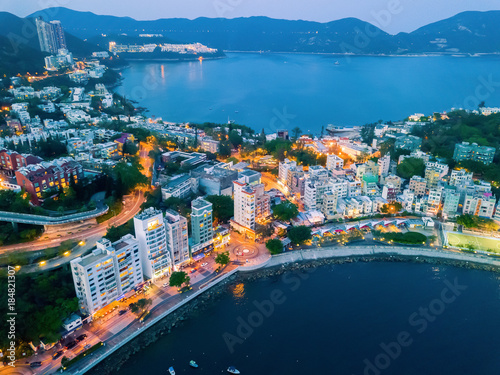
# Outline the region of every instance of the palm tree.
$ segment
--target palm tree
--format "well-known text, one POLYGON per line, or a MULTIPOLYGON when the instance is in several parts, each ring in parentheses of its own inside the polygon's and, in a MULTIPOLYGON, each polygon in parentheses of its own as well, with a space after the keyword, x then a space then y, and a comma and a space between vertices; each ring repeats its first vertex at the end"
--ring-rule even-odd
POLYGON ((297 139, 302 131, 299 127, 296 127, 292 129, 292 132, 294 139, 297 139))

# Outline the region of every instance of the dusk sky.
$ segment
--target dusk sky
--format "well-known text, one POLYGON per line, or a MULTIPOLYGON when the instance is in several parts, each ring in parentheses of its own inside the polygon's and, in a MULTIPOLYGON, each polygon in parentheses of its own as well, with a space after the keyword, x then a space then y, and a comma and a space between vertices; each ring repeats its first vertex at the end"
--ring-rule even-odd
POLYGON ((201 16, 210 17, 222 17, 229 18, 262 15, 274 18, 291 19, 300 19, 325 22, 347 17, 356 17, 374 24, 388 32, 411 31, 421 26, 449 17, 466 10, 491 10, 500 9, 499 0, 351 0, 190 0, 142 0, 138 1, 118 0, 3 0, 0 10, 10 12, 20 16, 25 16, 35 11, 49 7, 60 6, 82 11, 91 11, 98 14, 121 16, 129 16, 136 19, 147 20, 151 19, 177 17, 194 19, 201 16), (384 15, 390 17, 380 17, 384 15))

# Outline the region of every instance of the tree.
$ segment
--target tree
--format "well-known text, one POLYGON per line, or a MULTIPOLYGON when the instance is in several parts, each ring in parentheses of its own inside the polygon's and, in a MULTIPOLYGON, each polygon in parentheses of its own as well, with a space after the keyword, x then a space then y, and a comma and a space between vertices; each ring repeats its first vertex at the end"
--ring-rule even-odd
POLYGON ((208 195, 205 199, 210 202, 213 206, 213 216, 217 221, 226 222, 232 217, 234 216, 234 202, 230 196, 222 195, 208 195))
POLYGON ((189 285, 190 279, 190 278, 186 272, 182 271, 175 271, 170 275, 169 284, 172 287, 179 287, 179 288, 184 284, 189 285))
POLYGON ((296 140, 299 136, 302 131, 299 127, 294 127, 292 130, 293 138, 296 140))
POLYGON ((395 201, 389 204, 385 204, 380 208, 380 212, 383 213, 388 213, 392 214, 400 212, 402 209, 402 207, 401 203, 395 201))
POLYGON ((147 308, 149 306, 153 303, 151 299, 141 298, 143 299, 140 299, 136 302, 130 304, 129 307, 131 312, 138 316, 142 314, 147 308))
POLYGON ((279 254, 283 252, 283 246, 282 242, 278 239, 271 239, 266 242, 266 247, 270 252, 270 253, 274 255, 279 254))
POLYGON ((297 216, 299 212, 297 206, 289 201, 288 200, 278 205, 276 205, 273 209, 273 215, 276 219, 284 221, 288 221, 297 216))
POLYGON ((423 177, 425 170, 425 164, 423 160, 419 158, 410 157, 404 159, 397 167, 397 172, 400 177, 407 179, 409 179, 414 176, 418 176, 423 177))
POLYGON ((371 144, 375 136, 375 125, 373 124, 368 124, 363 126, 360 132, 363 142, 367 144, 371 144))
POLYGON ((264 225, 256 223, 256 228, 255 230, 257 234, 264 238, 268 237, 274 234, 274 230, 272 226, 270 225, 264 225))
POLYGON ((215 258, 215 262, 220 265, 223 266, 227 266, 225 265, 229 264, 230 260, 229 252, 221 252, 223 253, 218 253, 216 257, 215 258))
POLYGON ((231 145, 229 141, 225 140, 226 141, 222 141, 219 143, 219 147, 218 152, 221 157, 227 157, 231 156, 231 145))
POLYGON ((243 141, 243 139, 241 135, 239 134, 237 130, 232 130, 229 134, 229 140, 231 144, 232 144, 234 148, 237 148, 242 145, 243 141))
POLYGON ((128 141, 124 143, 122 151, 124 155, 126 154, 131 155, 136 155, 139 149, 138 146, 134 143, 130 141, 128 141))
POLYGON ((312 238, 312 232, 310 228, 305 226, 298 226, 291 228, 288 232, 288 236, 292 243, 297 244, 302 244, 312 238))

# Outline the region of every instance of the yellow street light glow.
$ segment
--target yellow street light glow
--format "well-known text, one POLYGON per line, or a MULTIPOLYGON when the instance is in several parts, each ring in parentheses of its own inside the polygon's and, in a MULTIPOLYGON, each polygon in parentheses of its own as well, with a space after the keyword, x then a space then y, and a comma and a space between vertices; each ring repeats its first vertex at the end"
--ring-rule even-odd
POLYGON ((65 256, 69 256, 70 255, 70 251, 66 251, 66 253, 65 251, 63 255, 65 256))
POLYGON ((85 244, 85 240, 84 242, 83 240, 79 242, 80 247, 81 246, 84 246, 85 244))
POLYGON ((41 266, 44 266, 46 263, 46 261, 42 261, 38 264, 41 266))

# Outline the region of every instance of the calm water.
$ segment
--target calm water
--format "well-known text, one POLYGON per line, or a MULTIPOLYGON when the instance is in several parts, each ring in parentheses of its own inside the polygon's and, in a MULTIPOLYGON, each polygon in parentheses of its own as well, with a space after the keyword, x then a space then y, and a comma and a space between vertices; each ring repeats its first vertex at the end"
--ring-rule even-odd
POLYGON ((177 374, 221 374, 230 365, 236 366, 243 375, 270 374, 285 374, 292 375, 315 374, 349 375, 371 374, 419 375, 446 374, 500 374, 500 298, 500 277, 492 273, 448 267, 406 263, 357 263, 322 267, 299 275, 295 273, 234 286, 218 301, 186 323, 133 357, 120 371, 121 375, 148 373, 153 374, 166 374, 168 366, 174 366, 177 374), (452 292, 446 281, 457 282, 460 290, 452 292), (238 327, 242 321, 249 322, 255 327, 248 326, 238 334, 238 327), (189 368, 188 363, 193 358, 201 367, 196 370, 189 368), (255 304, 268 306, 265 318, 255 304), (272 298, 276 302, 272 307, 262 302, 272 298), (398 338, 405 346, 393 344, 398 338), (391 358, 381 347, 385 345, 390 354, 391 358))
POLYGON ((455 107, 476 108, 480 101, 485 100, 487 105, 494 106, 500 105, 500 57, 340 57, 293 54, 256 54, 230 53, 226 59, 200 62, 163 63, 159 62, 133 62, 130 68, 123 72, 124 82, 118 91, 150 109, 150 115, 162 116, 164 120, 179 122, 185 121, 202 122, 209 121, 226 123, 228 119, 250 126, 259 131, 263 128, 270 132, 278 128, 292 128, 296 126, 318 133, 321 127, 330 123, 338 125, 359 125, 380 120, 398 120, 416 112, 429 114, 434 111, 443 111, 455 107))

